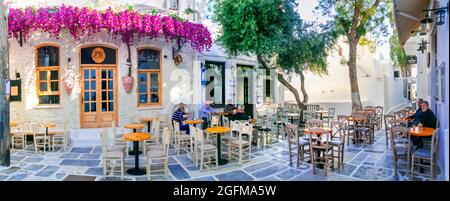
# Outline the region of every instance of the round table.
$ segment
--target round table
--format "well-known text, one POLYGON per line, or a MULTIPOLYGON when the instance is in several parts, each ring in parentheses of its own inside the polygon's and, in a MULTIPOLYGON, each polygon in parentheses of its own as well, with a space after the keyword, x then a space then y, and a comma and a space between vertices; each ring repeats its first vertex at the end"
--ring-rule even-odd
POLYGON ((286 116, 290 118, 292 125, 294 122, 294 118, 296 118, 300 116, 299 113, 287 113, 286 116))
POLYGON ((323 120, 323 114, 325 114, 329 112, 325 110, 318 110, 320 111, 315 111, 315 113, 319 113, 320 115, 320 119, 323 120))
POLYGON ((133 133, 136 133, 137 129, 142 129, 146 126, 143 124, 131 123, 133 124, 128 124, 124 125, 124 128, 131 129, 133 130, 133 133))
MULTIPOLYGON (((320 147, 320 136, 324 134, 331 133, 332 133, 332 129, 327 127, 322 127, 324 128, 314 128, 310 129, 308 128, 304 129, 304 133, 306 134, 313 135, 317 135, 318 139, 316 142, 318 147, 319 145, 320 147)), ((318 156, 319 158, 320 156, 321 150, 320 152, 319 148, 316 152, 318 156)), ((319 166, 324 166, 321 164, 319 164, 319 166)), ((307 162, 311 162, 311 159, 310 161, 307 162)))
POLYGON ((138 153, 139 147, 139 142, 142 141, 147 140, 151 138, 151 135, 148 133, 139 132, 137 133, 128 133, 123 135, 123 139, 126 141, 133 141, 133 146, 135 158, 135 167, 127 170, 127 173, 133 175, 143 175, 146 173, 145 169, 139 169, 139 151, 138 153))
POLYGON ((228 163, 228 161, 224 159, 222 159, 221 152, 221 142, 220 138, 221 134, 223 134, 227 133, 231 131, 231 129, 227 127, 210 127, 212 128, 207 128, 206 131, 209 134, 217 134, 217 143, 218 161, 219 165, 223 165, 227 163, 228 163))
POLYGON ((15 121, 10 121, 10 127, 12 128, 17 126, 19 124, 15 121))
POLYGON ((142 121, 145 123, 147 123, 148 131, 148 132, 152 132, 150 130, 151 126, 151 122, 154 121, 156 121, 160 119, 156 117, 150 117, 148 118, 142 118, 142 121))
POLYGON ((196 119, 192 120, 188 120, 184 121, 184 124, 188 124, 196 126, 195 125, 201 124, 205 121, 201 120, 197 120, 196 119))

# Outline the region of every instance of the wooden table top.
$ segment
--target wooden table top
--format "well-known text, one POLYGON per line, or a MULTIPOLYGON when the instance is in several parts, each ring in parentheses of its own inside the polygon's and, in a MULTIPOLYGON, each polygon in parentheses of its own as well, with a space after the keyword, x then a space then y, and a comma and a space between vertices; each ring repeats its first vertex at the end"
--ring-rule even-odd
POLYGON ((52 122, 48 122, 44 124, 46 126, 44 127, 51 128, 56 127, 56 124, 52 122))
POLYGON ((315 113, 328 113, 328 111, 326 110, 318 110, 320 111, 315 111, 315 113))
POLYGON ((229 115, 229 112, 218 112, 214 114, 221 115, 229 115))
POLYGON ((16 121, 10 121, 10 127, 16 127, 18 124, 16 121))
POLYGON ((319 135, 328 133, 332 132, 332 129, 327 127, 322 127, 324 128, 314 128, 310 129, 308 128, 304 129, 304 132, 308 134, 314 134, 319 135))
POLYGON ((122 138, 126 141, 142 141, 150 139, 152 137, 151 134, 142 132, 139 132, 135 133, 130 133, 124 134, 122 138))
POLYGON ((202 120, 187 120, 183 123, 188 124, 199 124, 205 122, 202 120))
POLYGON ((143 124, 138 124, 134 123, 132 124, 128 124, 124 125, 124 128, 131 129, 142 129, 146 126, 143 124))
POLYGON ((366 117, 351 117, 351 115, 348 119, 348 121, 363 121, 367 119, 366 117))
POLYGON ((292 117, 297 117, 301 114, 297 113, 288 113, 285 115, 292 117))
POLYGON ((409 134, 413 136, 425 137, 429 137, 432 136, 435 129, 427 127, 422 127, 422 129, 420 129, 417 127, 413 128, 410 128, 409 130, 409 134))
POLYGON ((150 122, 155 121, 160 119, 157 117, 145 117, 147 118, 142 118, 142 121, 145 122, 150 122))
POLYGON ((415 111, 408 111, 408 114, 411 115, 415 114, 415 111))
POLYGON ((231 131, 231 129, 227 127, 210 127, 212 128, 208 128, 206 129, 207 133, 212 134, 221 134, 226 133, 231 131))

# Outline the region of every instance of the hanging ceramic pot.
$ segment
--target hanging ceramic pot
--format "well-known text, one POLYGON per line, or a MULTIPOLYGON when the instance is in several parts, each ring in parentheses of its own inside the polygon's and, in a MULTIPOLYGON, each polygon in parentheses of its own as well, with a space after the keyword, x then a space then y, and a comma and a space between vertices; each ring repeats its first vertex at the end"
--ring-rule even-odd
POLYGON ((63 81, 65 89, 67 94, 69 95, 71 94, 73 89, 73 84, 74 86, 73 82, 69 82, 68 79, 64 78, 63 81))
POLYGON ((182 63, 183 60, 181 54, 180 53, 176 53, 175 57, 174 58, 174 62, 176 66, 177 66, 182 63))
POLYGON ((134 80, 132 76, 124 76, 123 78, 122 76, 122 81, 124 88, 127 93, 131 92, 132 88, 133 88, 133 84, 134 80))

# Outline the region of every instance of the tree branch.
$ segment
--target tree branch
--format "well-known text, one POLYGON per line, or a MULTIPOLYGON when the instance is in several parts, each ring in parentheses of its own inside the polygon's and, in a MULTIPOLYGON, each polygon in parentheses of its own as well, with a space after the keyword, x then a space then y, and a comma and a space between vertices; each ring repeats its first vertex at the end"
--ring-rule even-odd
MULTIPOLYGON (((381 1, 380 0, 376 0, 370 8, 364 11, 362 11, 361 16, 362 18, 360 23, 356 29, 357 30, 358 30, 364 26, 366 26, 365 25, 373 14, 381 1)), ((357 33, 356 37, 359 39, 361 36, 357 33)))

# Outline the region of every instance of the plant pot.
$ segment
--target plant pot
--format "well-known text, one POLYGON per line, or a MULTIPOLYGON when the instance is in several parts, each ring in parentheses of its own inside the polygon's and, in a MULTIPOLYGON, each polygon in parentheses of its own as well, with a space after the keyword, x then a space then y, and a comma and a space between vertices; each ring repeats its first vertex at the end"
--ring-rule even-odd
POLYGON ((134 80, 132 76, 124 76, 123 78, 122 76, 122 81, 125 91, 128 93, 132 91, 133 85, 134 80))
POLYGON ((177 66, 182 63, 183 60, 181 54, 179 53, 177 53, 174 58, 174 62, 176 66, 177 66))

